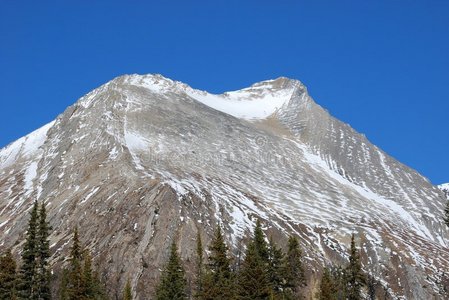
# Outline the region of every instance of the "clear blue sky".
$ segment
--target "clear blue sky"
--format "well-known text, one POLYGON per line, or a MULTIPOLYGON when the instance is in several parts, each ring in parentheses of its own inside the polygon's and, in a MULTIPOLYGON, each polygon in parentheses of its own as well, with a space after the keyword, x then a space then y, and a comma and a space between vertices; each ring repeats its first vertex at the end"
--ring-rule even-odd
POLYGON ((416 169, 435 183, 449 182, 449 0, 321 1, 114 1, 0 1, 0 148, 50 121, 81 96, 118 75, 126 73, 160 73, 167 77, 185 82, 193 87, 218 93, 241 88, 262 80, 283 76, 299 79, 306 84, 312 97, 335 116, 351 125, 392 156, 416 169))

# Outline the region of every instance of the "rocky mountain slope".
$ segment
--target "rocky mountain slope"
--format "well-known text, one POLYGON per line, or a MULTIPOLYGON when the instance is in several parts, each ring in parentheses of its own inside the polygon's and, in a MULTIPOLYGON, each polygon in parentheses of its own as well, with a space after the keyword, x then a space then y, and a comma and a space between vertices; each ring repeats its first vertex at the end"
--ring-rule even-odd
POLYGON ((351 233, 355 233, 361 248, 364 269, 382 283, 377 292, 408 299, 444 299, 445 272, 449 269, 448 231, 441 220, 446 200, 443 192, 418 173, 397 161, 369 142, 366 137, 335 118, 312 100, 302 82, 285 78, 260 82, 242 90, 213 95, 157 75, 126 75, 117 78, 94 90, 69 107, 54 121, 0 150, 0 248, 19 249, 32 203, 35 199, 47 201, 50 222, 54 229, 51 239, 52 260, 57 272, 68 252, 71 230, 78 225, 87 248, 91 249, 102 276, 108 279, 111 294, 119 295, 126 279, 130 278, 138 299, 149 299, 172 238, 179 242, 181 254, 189 266, 193 264, 196 233, 200 231, 207 242, 217 222, 222 223, 233 252, 252 229, 256 218, 261 218, 267 233, 284 243, 281 232, 299 235, 305 255, 308 281, 308 297, 312 297, 323 265, 345 263, 351 233))

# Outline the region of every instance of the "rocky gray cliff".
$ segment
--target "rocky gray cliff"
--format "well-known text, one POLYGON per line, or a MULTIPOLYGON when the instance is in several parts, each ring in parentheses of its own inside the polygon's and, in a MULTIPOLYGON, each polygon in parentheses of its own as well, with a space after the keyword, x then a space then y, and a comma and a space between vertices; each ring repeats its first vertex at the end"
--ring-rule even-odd
POLYGON ((391 295, 408 299, 444 298, 445 273, 449 268, 448 230, 441 220, 446 200, 443 192, 418 173, 389 156, 348 125, 334 118, 311 98, 302 82, 285 78, 260 82, 242 90, 213 95, 157 75, 125 75, 111 81, 84 96, 49 124, 0 150, 0 248, 13 247, 17 254, 24 233, 30 207, 35 199, 47 201, 50 222, 55 230, 51 236, 52 261, 57 273, 68 252, 71 230, 78 225, 86 245, 92 252, 103 277, 108 279, 111 294, 119 294, 128 276, 138 299, 149 299, 172 239, 178 240, 182 257, 191 265, 194 260, 195 239, 198 229, 207 241, 218 221, 224 225, 227 239, 233 250, 241 239, 250 233, 257 217, 261 219, 267 232, 284 243, 281 233, 298 234, 305 254, 308 282, 308 295, 312 298, 323 264, 345 264, 351 233, 355 233, 361 248, 364 269, 381 282, 380 290, 387 290, 391 295))

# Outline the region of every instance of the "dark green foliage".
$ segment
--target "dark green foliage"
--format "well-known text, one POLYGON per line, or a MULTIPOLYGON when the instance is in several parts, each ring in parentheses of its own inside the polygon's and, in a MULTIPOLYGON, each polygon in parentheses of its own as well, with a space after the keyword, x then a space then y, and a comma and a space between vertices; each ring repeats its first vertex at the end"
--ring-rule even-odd
POLYGON ((66 300, 70 299, 68 288, 69 282, 69 270, 67 269, 63 269, 61 273, 61 280, 59 290, 59 299, 62 300, 66 300))
POLYGON ((93 271, 92 264, 92 259, 90 254, 88 251, 84 251, 80 242, 77 228, 75 228, 73 236, 73 244, 70 253, 68 268, 62 271, 60 290, 59 292, 61 300, 98 300, 107 299, 104 287, 98 278, 98 275, 93 271))
POLYGON ((36 200, 30 214, 30 219, 28 224, 28 228, 22 254, 22 265, 19 272, 17 287, 17 294, 19 299, 27 299, 47 300, 51 299, 50 280, 50 269, 48 261, 50 257, 49 242, 50 226, 46 219, 47 217, 44 202, 40 208, 36 200))
POLYGON ((186 292, 186 282, 184 269, 180 258, 177 252, 177 247, 174 241, 171 246, 170 256, 168 261, 161 275, 160 282, 156 289, 156 300, 176 300, 187 299, 186 292))
POLYGON ((37 263, 37 290, 38 298, 43 300, 47 300, 51 299, 50 274, 50 269, 48 261, 50 257, 49 240, 49 236, 51 228, 47 220, 47 217, 45 205, 42 201, 41 207, 39 211, 39 223, 37 233, 37 257, 36 255, 37 263))
POLYGON ((288 250, 286 255, 284 259, 284 277, 285 281, 284 285, 284 289, 286 297, 295 299, 299 298, 301 286, 305 284, 305 277, 303 268, 301 260, 302 260, 302 252, 299 247, 299 243, 296 237, 289 237, 288 244, 288 250))
POLYGON ((132 292, 130 280, 128 279, 125 286, 123 293, 123 300, 132 300, 132 292))
POLYGON ((85 251, 84 256, 84 263, 82 276, 83 292, 84 296, 88 299, 92 299, 95 297, 96 293, 96 287, 95 280, 92 268, 92 259, 90 253, 87 251, 85 251))
POLYGON ((332 300, 347 300, 347 279, 346 270, 340 267, 325 268, 323 272, 319 293, 318 298, 321 300, 331 299, 332 300))
POLYGON ((449 199, 446 204, 446 206, 444 212, 444 217, 443 219, 446 225, 449 227, 449 199))
POLYGON ((38 216, 38 202, 35 201, 30 214, 30 220, 29 220, 25 243, 23 247, 22 258, 22 264, 19 272, 18 291, 18 298, 27 300, 38 299, 37 289, 38 290, 37 274, 38 268, 37 264, 38 246, 37 228, 39 223, 38 216))
POLYGON ((206 299, 211 300, 215 299, 219 300, 224 299, 235 299, 235 292, 234 275, 231 269, 231 262, 228 256, 228 248, 225 243, 220 226, 217 226, 214 237, 209 246, 209 250, 210 254, 208 258, 208 262, 206 271, 204 275, 203 286, 203 292, 200 299, 206 299))
POLYGON ((218 277, 220 275, 225 278, 231 278, 230 258, 228 256, 228 248, 225 243, 220 226, 217 226, 215 233, 214 238, 209 247, 210 255, 208 258, 209 262, 208 265, 213 274, 218 277))
POLYGON ((340 266, 339 266, 335 268, 334 267, 331 274, 335 285, 337 290, 337 299, 340 300, 345 300, 347 297, 348 290, 347 283, 347 274, 345 269, 344 269, 340 266))
POLYGON ((270 238, 268 248, 268 258, 269 262, 268 267, 268 275, 269 281, 273 291, 273 296, 277 297, 282 295, 283 289, 283 281, 284 283, 283 268, 284 254, 280 248, 278 248, 272 238, 270 238))
POLYGON ((203 291, 204 270, 203 251, 202 240, 200 234, 198 230, 197 237, 196 262, 196 266, 195 287, 195 295, 194 293, 195 298, 201 298, 203 291))
POLYGON ((249 300, 268 299, 271 294, 271 288, 269 280, 269 276, 267 270, 267 266, 257 249, 255 240, 252 240, 248 246, 246 253, 238 278, 238 298, 244 300, 249 300))
POLYGON ((269 258, 268 247, 268 246, 265 239, 265 234, 263 233, 260 220, 258 219, 256 223, 256 226, 254 230, 254 235, 253 239, 255 248, 258 253, 259 256, 264 262, 268 263, 269 258))
POLYGON ((82 251, 78 235, 78 231, 76 227, 73 234, 72 246, 69 259, 69 265, 67 282, 67 286, 66 288, 68 296, 68 299, 80 299, 83 295, 83 289, 82 274, 83 276, 82 267, 82 251))
POLYGON ((347 281, 346 279, 347 287, 347 296, 348 300, 355 300, 362 299, 361 290, 365 283, 365 277, 362 272, 361 264, 360 259, 360 255, 358 250, 356 247, 354 239, 354 233, 351 238, 351 243, 349 263, 348 268, 347 266, 346 271, 347 281))
POLYGON ((0 300, 5 300, 16 299, 15 285, 16 279, 16 270, 17 264, 9 249, 7 252, 0 257, 0 300))
MULTIPOLYGON (((267 299, 271 296, 274 296, 272 283, 270 282, 271 276, 276 277, 275 268, 271 269, 270 262, 271 255, 274 255, 274 251, 278 252, 273 243, 269 249, 265 239, 265 235, 262 230, 260 221, 257 220, 252 241, 248 245, 244 260, 238 276, 238 299, 267 299), (272 275, 269 271, 273 271, 272 275)), ((276 253, 277 256, 280 253, 276 253)))
POLYGON ((335 280, 334 276, 332 275, 330 270, 328 268, 324 268, 323 273, 321 280, 320 288, 318 298, 320 300, 337 300, 338 298, 338 284, 335 280))

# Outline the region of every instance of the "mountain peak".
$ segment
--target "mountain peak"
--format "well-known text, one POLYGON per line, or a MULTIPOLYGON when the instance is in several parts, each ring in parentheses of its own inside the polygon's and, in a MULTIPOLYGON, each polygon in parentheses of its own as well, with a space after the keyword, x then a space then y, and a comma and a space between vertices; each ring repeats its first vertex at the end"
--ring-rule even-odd
MULTIPOLYGON (((440 218, 447 200, 424 177, 390 157, 349 126, 336 119, 314 102, 300 82, 283 77, 256 83, 249 87, 217 95, 195 89, 157 74, 141 75, 123 75, 96 89, 65 110, 55 121, 0 151, 0 200, 0 246, 18 253, 29 208, 34 200, 45 200, 53 227, 58 228, 51 236, 53 259, 58 270, 69 251, 70 228, 82 226, 84 235, 89 237, 89 247, 97 256, 101 273, 112 283, 137 273, 135 280, 137 299, 147 299, 154 289, 157 273, 145 270, 157 270, 166 258, 167 248, 172 240, 184 245, 181 255, 186 259, 199 231, 209 240, 213 233, 212 224, 222 223, 224 235, 234 250, 250 233, 257 217, 264 223, 268 233, 276 237, 285 232, 298 238, 310 269, 341 262, 347 259, 347 248, 350 235, 355 232, 363 241, 363 266, 392 294, 391 298, 430 299, 440 291, 440 270, 449 268, 448 233, 440 218), (251 122, 268 117, 266 122, 251 122)), ((314 290, 314 279, 307 283, 314 290)))
POLYGON ((229 91, 222 94, 214 94, 203 90, 195 89, 184 83, 167 78, 159 74, 148 74, 144 75, 132 74, 118 77, 111 82, 119 84, 139 86, 157 94, 166 94, 170 93, 179 94, 186 94, 191 98, 208 106, 214 109, 241 119, 252 120, 264 119, 272 115, 281 109, 281 107, 286 106, 297 90, 305 91, 305 87, 300 81, 291 79, 284 77, 257 82, 250 86, 239 90, 229 91))
MULTIPOLYGON (((116 81, 136 85, 140 85, 156 91, 162 92, 170 90, 172 91, 181 90, 193 90, 200 92, 216 95, 220 95, 207 92, 205 90, 193 88, 187 84, 179 81, 173 80, 160 74, 132 74, 120 76, 111 81, 116 81)), ((305 89, 305 86, 298 80, 285 77, 277 77, 279 78, 265 80, 255 83, 248 87, 237 90, 227 91, 222 94, 221 95, 226 95, 242 91, 254 91, 259 90, 272 92, 285 89, 289 89, 300 86, 305 89)))
POLYGON ((303 85, 299 80, 287 78, 288 77, 277 77, 279 78, 266 80, 252 84, 249 88, 259 88, 278 89, 282 89, 287 87, 291 85, 303 85))

